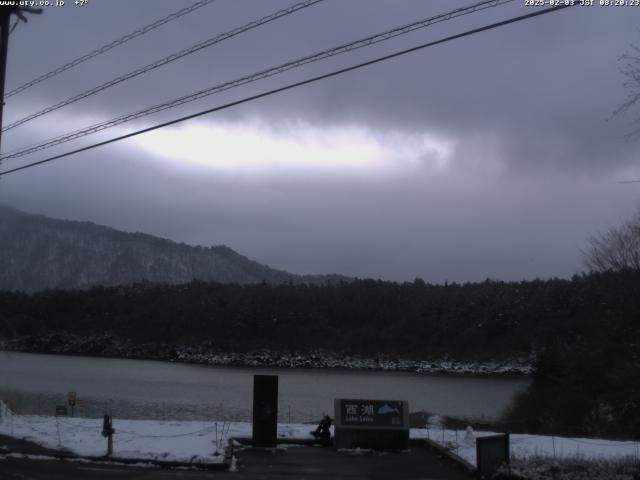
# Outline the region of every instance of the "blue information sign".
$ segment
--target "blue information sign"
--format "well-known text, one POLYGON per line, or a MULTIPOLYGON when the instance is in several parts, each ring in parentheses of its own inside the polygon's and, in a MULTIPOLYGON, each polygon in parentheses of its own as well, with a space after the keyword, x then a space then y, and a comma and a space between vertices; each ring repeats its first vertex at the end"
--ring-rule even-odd
POLYGON ((365 400, 361 399, 340 399, 340 420, 342 425, 349 426, 384 426, 401 427, 404 425, 403 418, 403 401, 397 401, 365 400))

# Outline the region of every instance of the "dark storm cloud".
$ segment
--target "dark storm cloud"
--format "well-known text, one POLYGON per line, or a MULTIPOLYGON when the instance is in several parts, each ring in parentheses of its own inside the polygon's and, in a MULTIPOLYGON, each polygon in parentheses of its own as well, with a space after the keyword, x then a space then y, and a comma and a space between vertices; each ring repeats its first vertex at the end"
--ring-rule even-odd
MULTIPOLYGON (((275 117, 300 117, 322 122, 358 121, 408 129, 436 128, 458 135, 483 129, 509 129, 504 139, 523 136, 554 140, 558 133, 568 142, 584 146, 586 142, 615 144, 621 126, 610 127, 603 122, 623 97, 615 60, 635 38, 636 21, 627 9, 579 8, 574 9, 436 47, 316 85, 246 106, 229 113, 231 117, 252 112, 275 117)), ((336 2, 328 1, 210 48, 69 107, 60 112, 94 112, 109 118, 326 48, 440 12, 465 2, 336 2)), ((232 2, 221 0, 211 5, 113 51, 97 60, 83 64, 75 73, 62 75, 44 88, 37 87, 7 106, 8 121, 41 108, 175 51, 286 6, 287 2, 232 2)), ((35 62, 16 48, 12 52, 9 86, 56 66, 62 60, 86 52, 88 47, 112 40, 115 33, 124 33, 177 8, 174 2, 119 2, 120 9, 107 2, 96 2, 86 8, 47 10, 53 21, 35 19, 15 35, 36 29, 39 40, 55 38, 56 55, 47 55, 35 62)), ((208 98, 205 103, 214 105, 288 81, 446 35, 528 10, 517 4, 447 22, 379 46, 293 72, 263 83, 208 98)), ((573 155, 573 159, 585 164, 602 161, 599 154, 596 158, 573 155)), ((512 162, 528 155, 515 149, 512 162)), ((46 125, 46 117, 32 125, 46 125)), ((198 110, 193 104, 182 111, 198 110)))
MULTIPOLYGON (((225 243, 255 259, 298 272, 331 272, 398 279, 420 276, 432 281, 569 275, 581 268, 579 250, 588 234, 617 222, 632 211, 638 193, 615 182, 637 172, 637 145, 619 140, 628 125, 625 119, 605 120, 624 98, 616 58, 638 40, 638 16, 634 8, 578 7, 418 52, 392 61, 206 117, 204 123, 241 125, 256 117, 269 124, 274 132, 285 131, 294 120, 319 130, 359 124, 374 136, 394 132, 409 135, 429 133, 452 144, 446 167, 440 174, 426 167, 399 171, 387 177, 285 174, 261 178, 185 168, 154 157, 131 141, 2 179, 0 200, 31 211, 98 222, 129 230, 140 230, 192 243, 225 243)), ((255 30, 106 91, 3 135, 3 148, 11 148, 126 113, 310 53, 470 3, 445 1, 329 1, 255 30)), ((291 4, 284 1, 219 1, 7 101, 4 120, 9 122, 173 52, 291 4)), ((44 15, 18 27, 12 36, 7 82, 8 90, 83 53, 178 9, 177 1, 91 1, 87 7, 47 9, 44 15)), ((514 15, 530 12, 520 1, 508 6, 447 22, 377 46, 316 64, 147 119, 142 125, 194 111, 514 15)))

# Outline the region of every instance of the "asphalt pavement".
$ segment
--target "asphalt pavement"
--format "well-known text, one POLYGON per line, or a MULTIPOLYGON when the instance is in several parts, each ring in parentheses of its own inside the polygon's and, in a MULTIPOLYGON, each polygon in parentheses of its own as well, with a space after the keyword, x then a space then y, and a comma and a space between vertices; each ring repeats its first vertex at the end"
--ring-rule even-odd
POLYGON ((331 447, 284 445, 274 449, 240 449, 234 453, 237 459, 234 471, 216 471, 176 468, 170 469, 153 466, 142 466, 69 460, 50 460, 23 458, 15 458, 10 455, 0 456, 0 480, 49 480, 124 479, 141 480, 170 478, 201 479, 259 479, 270 480, 313 479, 350 480, 365 479, 376 480, 389 479, 470 480, 470 475, 449 461, 421 445, 413 445, 408 452, 347 452, 337 451, 331 447))

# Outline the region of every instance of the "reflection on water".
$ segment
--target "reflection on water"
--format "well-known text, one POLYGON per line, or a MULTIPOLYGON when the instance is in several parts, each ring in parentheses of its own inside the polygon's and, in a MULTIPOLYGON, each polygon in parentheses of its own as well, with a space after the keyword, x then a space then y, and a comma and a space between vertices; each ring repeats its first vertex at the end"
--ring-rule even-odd
POLYGON ((251 421, 252 378, 255 373, 279 375, 279 422, 317 421, 324 413, 333 413, 333 398, 368 398, 408 400, 411 411, 423 410, 444 415, 492 419, 499 415, 516 392, 526 387, 531 380, 520 377, 492 377, 437 375, 423 375, 395 372, 265 369, 206 366, 149 361, 0 352, 0 397, 20 413, 54 414, 55 405, 65 405, 67 391, 76 391, 82 404, 76 408, 76 414, 89 417, 99 417, 107 410, 113 410, 114 415, 121 418, 195 420, 213 419, 218 420, 251 421))

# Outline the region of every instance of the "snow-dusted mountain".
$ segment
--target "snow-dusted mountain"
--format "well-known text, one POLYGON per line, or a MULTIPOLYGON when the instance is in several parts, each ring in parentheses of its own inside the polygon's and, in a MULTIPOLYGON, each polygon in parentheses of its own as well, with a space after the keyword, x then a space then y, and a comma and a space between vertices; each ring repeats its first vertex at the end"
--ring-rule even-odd
POLYGON ((145 281, 175 284, 199 280, 232 283, 322 283, 349 279, 336 275, 295 275, 260 264, 243 256, 226 246, 203 247, 184 244, 142 233, 128 233, 92 223, 54 219, 43 216, 28 214, 6 206, 0 206, 0 290, 21 290, 30 292, 45 289, 82 289, 100 285, 111 286, 145 281))

